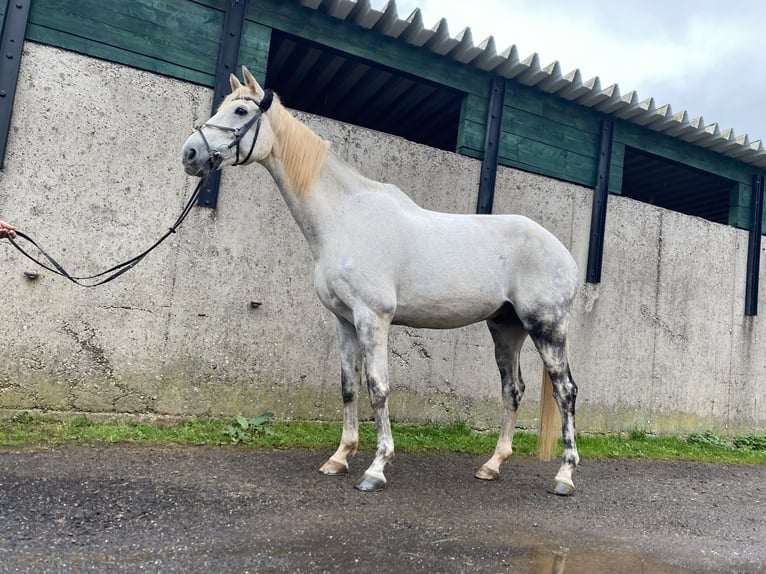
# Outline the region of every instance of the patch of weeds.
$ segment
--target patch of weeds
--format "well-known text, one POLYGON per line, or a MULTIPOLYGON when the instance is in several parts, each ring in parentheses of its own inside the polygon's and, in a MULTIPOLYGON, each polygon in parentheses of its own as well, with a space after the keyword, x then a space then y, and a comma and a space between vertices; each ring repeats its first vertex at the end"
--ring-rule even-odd
POLYGON ((13 423, 21 425, 29 425, 33 423, 36 419, 29 413, 25 411, 19 413, 15 415, 10 419, 13 423))
POLYGON ((90 428, 96 425, 95 421, 90 420, 86 416, 82 415, 69 421, 69 426, 74 429, 83 429, 90 428))
POLYGON ((645 442, 648 437, 646 430, 642 429, 635 428, 629 432, 629 439, 632 441, 641 442, 645 442))
POLYGON ((712 431, 707 431, 703 434, 693 433, 686 439, 689 444, 706 447, 713 447, 725 450, 733 450, 747 452, 766 452, 766 435, 750 434, 736 437, 729 441, 720 437, 712 431))
POLYGON ((738 449, 758 451, 766 451, 766 435, 749 434, 744 436, 736 437, 733 441, 733 445, 738 449))
POLYGON ((229 437, 233 444, 248 443, 262 436, 273 436, 273 431, 267 425, 273 414, 271 413, 263 413, 254 417, 248 418, 240 415, 236 416, 233 424, 229 425, 223 430, 223 434, 229 437))
POLYGON ((707 431, 702 434, 698 433, 691 433, 686 441, 693 445, 708 446, 726 449, 733 449, 734 445, 721 438, 715 433, 712 431, 707 431))

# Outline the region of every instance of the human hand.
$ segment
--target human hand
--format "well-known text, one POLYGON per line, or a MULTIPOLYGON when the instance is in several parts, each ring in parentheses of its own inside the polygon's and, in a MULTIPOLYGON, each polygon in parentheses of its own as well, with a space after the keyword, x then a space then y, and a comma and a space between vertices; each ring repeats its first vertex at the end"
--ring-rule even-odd
POLYGON ((17 237, 15 232, 16 227, 5 222, 0 219, 0 238, 11 236, 9 237, 13 238, 17 237))

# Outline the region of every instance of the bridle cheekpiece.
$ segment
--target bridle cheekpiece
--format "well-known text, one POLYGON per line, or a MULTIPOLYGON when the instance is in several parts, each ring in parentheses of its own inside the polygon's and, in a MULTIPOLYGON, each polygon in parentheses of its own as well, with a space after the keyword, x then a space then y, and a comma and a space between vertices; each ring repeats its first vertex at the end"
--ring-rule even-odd
POLYGON ((221 163, 225 158, 219 149, 213 150, 204 134, 201 128, 208 127, 218 129, 224 131, 233 133, 234 137, 233 141, 226 146, 226 150, 231 150, 232 147, 236 146, 236 160, 234 166, 247 163, 251 156, 260 131, 262 115, 268 111, 272 104, 274 95, 272 90, 268 89, 264 91, 264 95, 260 102, 250 96, 243 96, 232 99, 233 101, 240 100, 246 100, 254 102, 258 108, 255 114, 246 123, 239 127, 234 127, 222 126, 205 122, 198 125, 195 128, 202 138, 210 158, 211 166, 213 171, 219 167, 221 163), (240 142, 245 135, 253 126, 255 124, 255 133, 249 150, 244 159, 240 160, 240 142))

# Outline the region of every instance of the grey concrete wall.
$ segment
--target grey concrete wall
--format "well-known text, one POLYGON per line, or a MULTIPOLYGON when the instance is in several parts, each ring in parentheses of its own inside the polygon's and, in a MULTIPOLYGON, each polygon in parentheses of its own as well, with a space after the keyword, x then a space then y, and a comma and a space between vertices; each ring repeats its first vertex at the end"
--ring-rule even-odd
MULTIPOLYGON (((230 416, 272 410, 280 417, 336 420, 341 417, 338 358, 333 319, 313 295, 310 254, 268 174, 259 165, 225 171, 218 209, 196 208, 175 236, 133 270, 107 286, 86 290, 44 271, 34 282, 23 275, 36 269, 5 241, 0 242, 0 278, 5 292, 0 309, 0 414, 32 410, 116 417, 230 416)), ((580 387, 578 427, 592 431, 639 428, 654 431, 718 430, 735 432, 766 429, 766 362, 757 344, 766 336, 762 319, 743 317, 747 233, 614 196, 609 198, 603 282, 596 286, 584 284, 591 202, 589 189, 502 167, 498 175, 495 211, 527 214, 549 228, 569 247, 580 264, 583 281, 572 326, 570 352, 573 372, 580 387)), ((207 117, 212 94, 207 89, 39 45, 26 44, 5 166, 0 178, 0 215, 34 237, 75 273, 92 274, 137 253, 153 242, 175 219, 196 182, 182 174, 178 151, 195 123, 207 117)), ((397 328, 391 334, 392 416, 398 420, 465 420, 476 426, 496 427, 500 418, 500 394, 490 338, 484 324, 446 332, 397 328)), ((423 206, 441 211, 474 212, 481 164, 475 160, 320 118, 298 113, 350 163, 372 178, 397 184, 423 206)), ((522 359, 528 390, 519 424, 534 426, 542 368, 530 343, 522 359)))

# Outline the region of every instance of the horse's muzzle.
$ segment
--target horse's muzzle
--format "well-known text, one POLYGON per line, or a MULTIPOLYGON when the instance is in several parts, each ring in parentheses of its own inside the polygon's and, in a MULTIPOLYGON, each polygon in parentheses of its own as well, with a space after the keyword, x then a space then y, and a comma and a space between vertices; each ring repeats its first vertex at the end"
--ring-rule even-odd
POLYGON ((209 166, 209 162, 206 153, 200 153, 192 141, 192 137, 190 137, 184 145, 182 149, 181 159, 186 173, 192 176, 199 176, 201 177, 207 175, 206 171, 206 166, 209 166))
POLYGON ((224 158, 220 152, 216 151, 210 154, 204 145, 199 145, 194 135, 187 140, 182 149, 182 161, 186 173, 192 176, 205 177, 219 167, 224 158))

